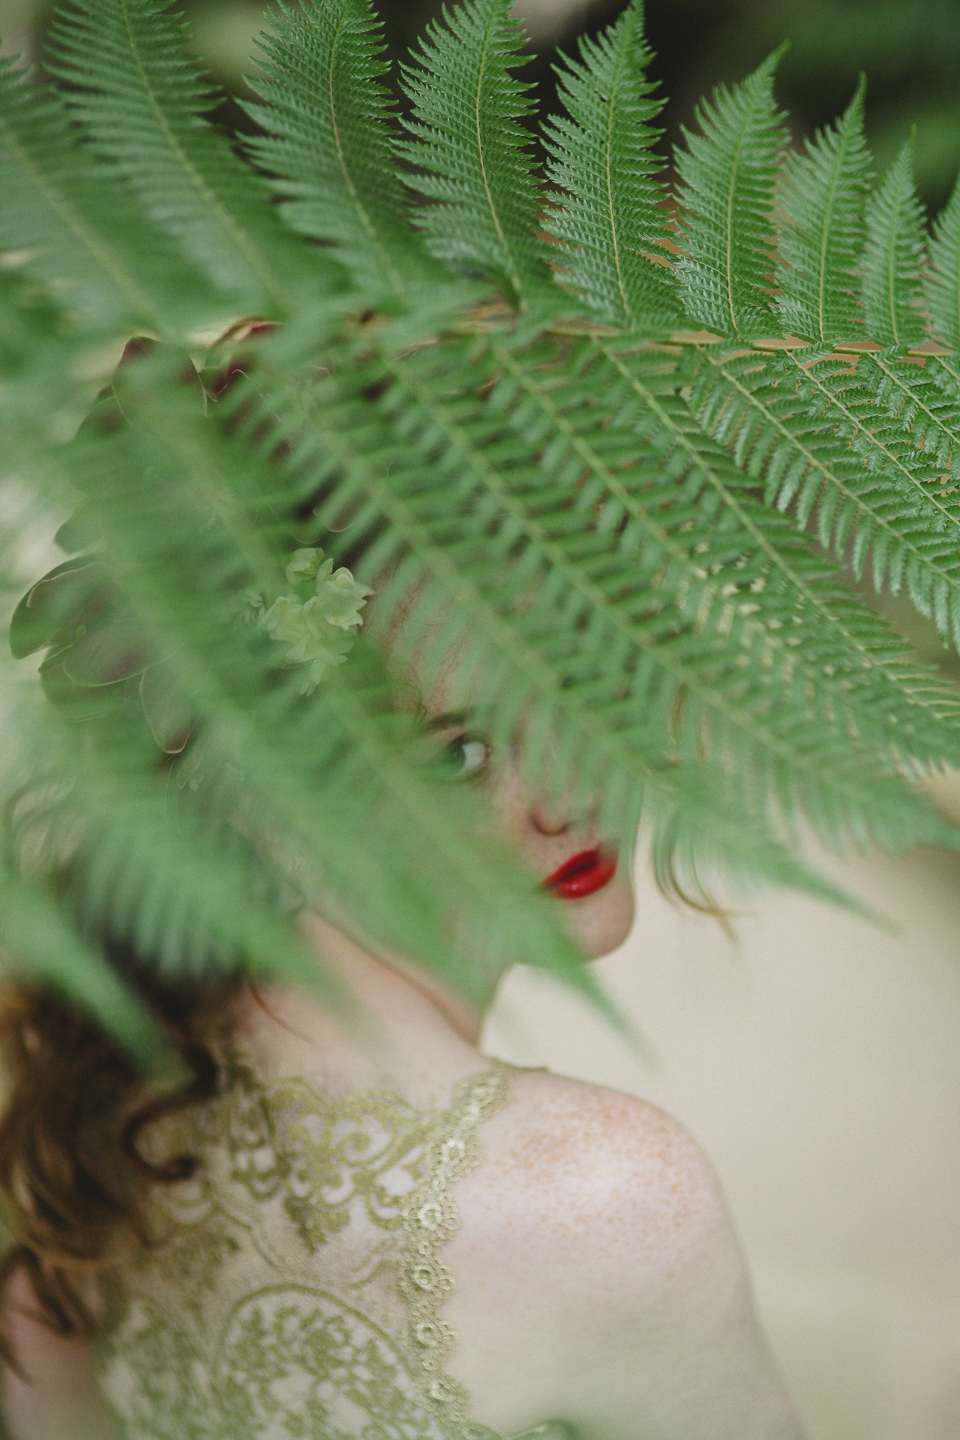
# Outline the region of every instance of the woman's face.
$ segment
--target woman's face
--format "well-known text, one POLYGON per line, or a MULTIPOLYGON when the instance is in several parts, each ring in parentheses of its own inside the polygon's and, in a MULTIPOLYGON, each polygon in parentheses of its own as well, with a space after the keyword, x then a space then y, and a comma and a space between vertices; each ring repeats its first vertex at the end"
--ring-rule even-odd
POLYGON ((425 706, 432 731, 445 746, 452 771, 464 782, 485 787, 501 830, 525 864, 561 906, 572 935, 589 957, 599 957, 618 947, 628 936, 634 916, 634 900, 628 858, 620 856, 615 838, 599 834, 592 819, 575 824, 562 805, 547 802, 530 791, 523 777, 515 749, 506 754, 497 753, 484 736, 474 731, 463 713, 451 715, 429 702, 425 706))
POLYGON ((436 633, 434 626, 415 624, 423 594, 414 587, 387 611, 375 592, 365 611, 365 620, 396 664, 404 689, 424 716, 437 741, 445 747, 451 775, 462 782, 484 788, 501 832, 522 862, 556 900, 573 937, 587 956, 594 958, 612 951, 627 938, 635 915, 629 853, 621 853, 616 837, 599 834, 593 819, 575 822, 565 808, 531 792, 519 763, 519 744, 498 751, 470 722, 471 684, 462 667, 460 650, 453 648, 439 665, 421 663, 436 633), (411 630, 418 638, 408 645, 411 630))

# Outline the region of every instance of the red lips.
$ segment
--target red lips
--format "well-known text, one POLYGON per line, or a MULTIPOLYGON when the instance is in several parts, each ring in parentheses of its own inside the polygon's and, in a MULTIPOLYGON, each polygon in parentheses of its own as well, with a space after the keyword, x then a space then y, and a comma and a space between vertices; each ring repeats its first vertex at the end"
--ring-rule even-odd
POLYGON ((544 887, 560 898, 575 899, 584 897, 594 893, 608 884, 615 874, 617 862, 616 852, 596 847, 590 850, 578 853, 568 859, 543 882, 544 887))

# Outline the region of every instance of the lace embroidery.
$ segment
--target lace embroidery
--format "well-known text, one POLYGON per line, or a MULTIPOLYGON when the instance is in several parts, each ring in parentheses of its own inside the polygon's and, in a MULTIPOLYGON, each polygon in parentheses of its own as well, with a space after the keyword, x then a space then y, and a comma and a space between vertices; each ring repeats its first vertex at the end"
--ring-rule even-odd
POLYGON ((185 1148, 204 1160, 196 1178, 157 1192, 154 1204, 155 1243, 113 1276, 108 1297, 112 1314, 97 1355, 102 1390, 117 1411, 129 1440, 353 1440, 497 1440, 493 1433, 467 1421, 468 1396, 442 1369, 456 1342, 439 1309, 454 1282, 438 1251, 460 1223, 450 1189, 479 1159, 478 1128, 506 1098, 508 1067, 500 1066, 462 1082, 446 1111, 421 1111, 385 1091, 335 1098, 297 1078, 264 1085, 245 1061, 231 1066, 229 1088, 216 1101, 159 1125, 151 1147, 158 1155, 185 1148))
POLYGON ((505 1102, 507 1084, 504 1068, 497 1066, 487 1075, 469 1082, 443 1124, 429 1140, 423 1165, 424 1179, 404 1205, 403 1220, 408 1245, 399 1288, 410 1309, 409 1332, 426 1381, 425 1389, 447 1434, 469 1436, 471 1440, 488 1440, 494 1432, 467 1422, 468 1397, 463 1387, 444 1373, 443 1366, 457 1343, 453 1331, 440 1314, 440 1307, 455 1283, 449 1269, 440 1258, 439 1250, 459 1227, 459 1214, 451 1193, 454 1183, 479 1163, 478 1127, 505 1102))

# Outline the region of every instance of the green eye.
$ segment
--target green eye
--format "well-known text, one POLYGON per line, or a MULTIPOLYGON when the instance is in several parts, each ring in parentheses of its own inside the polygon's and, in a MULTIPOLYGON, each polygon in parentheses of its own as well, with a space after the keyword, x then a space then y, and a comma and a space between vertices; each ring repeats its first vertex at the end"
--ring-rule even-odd
POLYGON ((450 742, 445 749, 445 757, 448 776, 451 780, 460 781, 479 777, 487 767, 490 751, 487 742, 474 736, 464 735, 450 742))

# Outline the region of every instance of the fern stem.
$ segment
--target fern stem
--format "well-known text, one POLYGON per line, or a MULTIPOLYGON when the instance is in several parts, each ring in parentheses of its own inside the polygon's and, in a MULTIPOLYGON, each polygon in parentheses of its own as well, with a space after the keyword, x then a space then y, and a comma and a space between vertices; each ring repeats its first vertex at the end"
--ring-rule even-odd
POLYGON ((726 232, 726 264, 728 308, 730 317, 731 334, 736 334, 738 330, 734 295, 733 272, 733 205, 736 186, 739 159, 746 139, 750 116, 744 120, 734 153, 728 188, 726 232))
POLYGON ((613 124, 616 107, 616 96, 627 59, 629 48, 626 36, 621 47, 607 109, 607 132, 605 169, 609 216, 615 266, 619 291, 624 314, 630 316, 632 312, 626 291, 620 256, 620 246, 615 209, 612 170, 613 135, 613 124))

